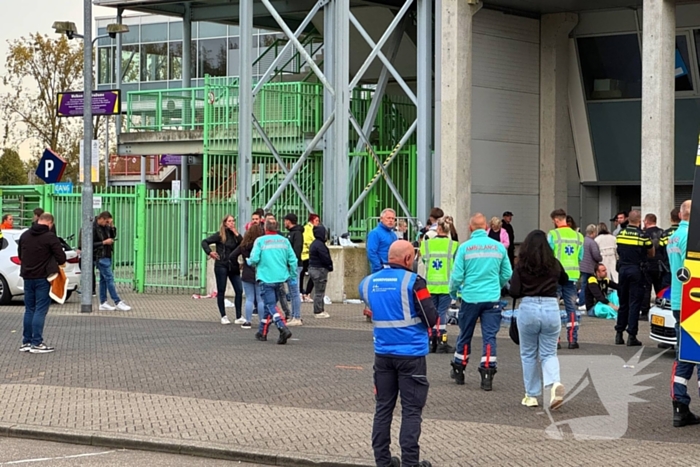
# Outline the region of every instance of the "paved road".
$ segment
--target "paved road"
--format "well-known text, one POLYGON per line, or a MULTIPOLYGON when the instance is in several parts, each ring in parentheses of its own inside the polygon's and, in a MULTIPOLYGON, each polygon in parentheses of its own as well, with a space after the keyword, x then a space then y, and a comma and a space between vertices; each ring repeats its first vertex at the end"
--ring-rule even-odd
POLYGON ((0 466, 19 465, 29 467, 120 467, 131 465, 205 467, 262 467, 261 464, 252 464, 237 462, 151 452, 84 446, 44 441, 0 437, 0 466))
MULTIPOLYGON (((21 305, 0 308, 0 328, 7 338, 0 340, 0 401, 0 425, 47 426, 83 432, 221 446, 242 451, 371 465, 370 433, 373 408, 372 385, 372 338, 359 306, 331 305, 331 320, 313 320, 308 305, 304 305, 305 327, 293 329, 294 337, 286 347, 253 340, 254 331, 219 325, 215 301, 168 295, 126 296, 134 311, 79 315, 77 298, 50 311, 45 337, 58 351, 47 356, 17 353, 21 324, 21 305)), ((580 351, 561 350, 562 373, 572 395, 559 413, 521 407, 523 388, 518 349, 502 330, 498 343, 499 365, 492 393, 480 391, 476 364, 469 365, 467 384, 459 388, 448 378, 449 356, 429 355, 430 396, 424 415, 423 452, 438 465, 503 465, 506 458, 514 465, 629 465, 631 456, 637 465, 680 464, 700 457, 700 427, 673 430, 668 387, 672 356, 652 346, 642 349, 612 346, 613 333, 611 321, 583 318, 580 351), (613 440, 581 440, 582 435, 621 438, 613 440)), ((473 348, 480 349, 478 333, 473 348)), ((454 339, 457 328, 449 328, 454 339)))

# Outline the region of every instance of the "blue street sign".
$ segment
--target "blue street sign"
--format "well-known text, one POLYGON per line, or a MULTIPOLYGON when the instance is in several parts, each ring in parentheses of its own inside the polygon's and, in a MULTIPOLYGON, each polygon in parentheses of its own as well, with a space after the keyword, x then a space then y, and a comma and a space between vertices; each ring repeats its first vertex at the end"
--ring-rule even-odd
POLYGON ((73 183, 71 182, 62 182, 58 183, 54 183, 54 194, 69 194, 73 193, 73 183))
POLYGON ((67 162, 62 157, 55 153, 50 149, 47 148, 44 152, 40 160, 36 170, 36 175, 47 184, 60 182, 63 174, 67 166, 67 162))

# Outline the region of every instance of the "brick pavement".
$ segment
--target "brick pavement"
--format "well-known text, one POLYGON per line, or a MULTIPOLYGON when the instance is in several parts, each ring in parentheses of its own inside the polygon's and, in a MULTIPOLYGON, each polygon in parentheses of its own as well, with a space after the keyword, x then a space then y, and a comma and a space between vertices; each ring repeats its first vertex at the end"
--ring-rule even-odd
MULTIPOLYGON (((77 297, 62 307, 52 307, 47 326, 47 341, 59 349, 52 355, 21 355, 16 349, 21 329, 21 306, 0 307, 0 329, 6 334, 0 345, 0 426, 17 425, 140 438, 199 443, 236 450, 331 460, 331 464, 349 463, 371 465, 369 438, 373 406, 371 394, 372 339, 359 306, 331 305, 329 321, 308 318, 287 347, 253 341, 252 332, 218 324, 215 301, 168 295, 128 295, 123 298, 135 307, 133 312, 79 315, 77 297)), ((551 440, 544 434, 550 420, 542 410, 528 410, 520 406, 522 379, 517 349, 502 333, 499 342, 499 369, 493 393, 480 392, 475 367, 470 366, 468 384, 459 388, 447 378, 448 356, 428 356, 431 390, 424 417, 422 444, 425 455, 439 465, 629 465, 630 461, 642 465, 694 463, 700 453, 697 426, 677 431, 671 428, 667 381, 671 358, 664 354, 644 371, 657 375, 643 384, 653 388, 636 395, 647 402, 630 403, 630 426, 623 439, 612 441, 551 440)), ((612 323, 585 318, 581 333, 583 346, 579 354, 598 356, 617 354, 627 361, 637 350, 610 345, 612 323)), ((604 415, 605 410, 593 391, 584 390, 556 416, 556 420, 572 417, 604 415)), ((656 348, 648 348, 643 356, 657 354, 656 348)), ((305 304, 304 313, 310 316, 310 306, 305 304)), ((561 356, 575 353, 564 349, 561 356)))

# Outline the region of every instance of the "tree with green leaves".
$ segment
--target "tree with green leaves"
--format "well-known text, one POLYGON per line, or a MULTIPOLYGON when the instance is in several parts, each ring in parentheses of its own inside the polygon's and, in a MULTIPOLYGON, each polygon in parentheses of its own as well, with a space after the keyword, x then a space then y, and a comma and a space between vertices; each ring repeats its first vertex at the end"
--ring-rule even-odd
POLYGON ((28 182, 28 177, 25 165, 20 158, 18 152, 12 149, 5 148, 0 156, 0 186, 5 185, 26 185, 28 182))
MULTIPOLYGON (((82 118, 58 117, 56 109, 59 92, 74 91, 81 91, 83 87, 83 45, 81 41, 69 41, 64 35, 53 39, 39 33, 35 33, 10 42, 6 63, 6 73, 3 77, 3 84, 11 90, 3 96, 0 102, 0 115, 7 123, 3 142, 5 146, 16 146, 28 139, 32 140, 32 158, 34 162, 41 158, 44 148, 50 148, 63 157, 68 163, 63 180, 78 182, 80 141, 83 137, 83 122, 82 118)), ((95 117, 93 138, 97 139, 100 132, 100 117, 95 117)))

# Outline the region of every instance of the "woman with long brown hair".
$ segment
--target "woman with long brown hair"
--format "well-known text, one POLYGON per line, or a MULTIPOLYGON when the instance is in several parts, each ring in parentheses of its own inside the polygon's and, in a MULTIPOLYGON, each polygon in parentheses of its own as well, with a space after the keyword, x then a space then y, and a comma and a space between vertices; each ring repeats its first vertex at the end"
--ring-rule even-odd
POLYGON ((238 263, 238 258, 243 256, 242 283, 246 298, 244 323, 242 323, 241 328, 250 330, 253 311, 255 303, 257 302, 257 309, 259 317, 263 316, 264 302, 262 296, 262 291, 256 281, 256 272, 255 268, 247 264, 247 260, 250 256, 256 239, 264 235, 263 229, 258 225, 252 225, 245 234, 241 243, 233 252, 230 258, 232 262, 238 263))
POLYGON ((236 229, 235 218, 228 213, 222 220, 219 231, 203 240, 201 245, 206 255, 215 260, 214 270, 217 288, 217 303, 221 317, 221 324, 231 324, 225 309, 225 294, 227 286, 227 279, 231 282, 235 293, 236 324, 243 324, 242 311, 242 288, 239 263, 230 261, 230 255, 238 246, 243 239, 236 229), (215 244, 215 251, 211 251, 211 244, 215 244))

